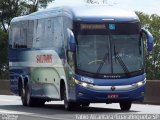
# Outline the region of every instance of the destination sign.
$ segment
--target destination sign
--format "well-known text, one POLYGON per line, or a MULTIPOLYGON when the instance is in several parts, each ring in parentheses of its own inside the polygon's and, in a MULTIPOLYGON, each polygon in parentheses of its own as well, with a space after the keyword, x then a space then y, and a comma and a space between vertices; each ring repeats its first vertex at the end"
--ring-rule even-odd
POLYGON ((106 29, 106 28, 105 24, 81 24, 80 27, 82 29, 106 29))

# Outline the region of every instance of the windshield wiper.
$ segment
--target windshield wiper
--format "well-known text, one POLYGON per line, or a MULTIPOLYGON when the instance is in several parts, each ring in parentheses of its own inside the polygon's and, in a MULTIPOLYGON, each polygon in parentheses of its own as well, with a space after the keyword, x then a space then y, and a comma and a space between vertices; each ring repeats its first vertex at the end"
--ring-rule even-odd
POLYGON ((127 67, 122 59, 119 55, 119 54, 116 50, 115 43, 114 45, 114 50, 115 60, 116 62, 116 58, 117 59, 122 68, 127 76, 130 76, 129 71, 127 67))
MULTIPOLYGON (((107 52, 106 52, 103 58, 103 61, 105 62, 101 62, 96 72, 95 76, 100 72, 104 64, 108 57, 108 62, 109 60, 109 52, 107 52)), ((109 47, 107 47, 107 50, 109 51, 109 47)))

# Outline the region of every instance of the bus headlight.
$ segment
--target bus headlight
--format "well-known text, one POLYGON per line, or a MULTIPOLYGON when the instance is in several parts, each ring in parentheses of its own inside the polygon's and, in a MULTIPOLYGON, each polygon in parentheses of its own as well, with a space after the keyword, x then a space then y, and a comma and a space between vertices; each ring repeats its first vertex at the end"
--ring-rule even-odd
POLYGON ((74 78, 74 82, 77 84, 81 83, 79 82, 81 81, 79 81, 75 79, 74 78))
POLYGON ((83 87, 90 87, 94 85, 84 82, 82 82, 78 80, 74 79, 75 83, 83 87))
POLYGON ((142 81, 132 84, 132 86, 139 87, 139 86, 143 86, 146 82, 146 80, 145 80, 143 81, 142 81))
POLYGON ((88 84, 83 82, 80 84, 84 87, 87 87, 88 85, 88 84))

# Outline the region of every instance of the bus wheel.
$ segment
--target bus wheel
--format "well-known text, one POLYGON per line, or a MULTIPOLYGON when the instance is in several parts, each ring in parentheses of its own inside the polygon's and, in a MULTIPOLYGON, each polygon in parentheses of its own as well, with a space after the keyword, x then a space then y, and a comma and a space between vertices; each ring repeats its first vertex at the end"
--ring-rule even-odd
MULTIPOLYGON (((45 101, 37 99, 34 99, 35 104, 34 105, 38 107, 40 107, 44 106, 45 102, 45 101)), ((33 99, 33 98, 32 97, 32 99, 33 99)))
POLYGON ((121 102, 120 105, 121 110, 125 110, 126 111, 130 110, 132 103, 133 102, 121 102))
POLYGON ((34 106, 34 102, 35 103, 33 98, 31 98, 30 91, 29 90, 29 86, 27 84, 25 87, 26 94, 26 98, 27 106, 31 106, 30 107, 34 106))
POLYGON ((23 106, 27 106, 26 91, 24 87, 23 87, 19 90, 21 90, 21 99, 23 106))
POLYGON ((82 103, 81 105, 85 107, 89 107, 90 103, 82 103))
POLYGON ((64 106, 66 110, 72 110, 74 108, 74 104, 71 102, 67 100, 67 98, 66 91, 67 93, 66 88, 64 84, 63 91, 63 96, 64 102, 64 106))

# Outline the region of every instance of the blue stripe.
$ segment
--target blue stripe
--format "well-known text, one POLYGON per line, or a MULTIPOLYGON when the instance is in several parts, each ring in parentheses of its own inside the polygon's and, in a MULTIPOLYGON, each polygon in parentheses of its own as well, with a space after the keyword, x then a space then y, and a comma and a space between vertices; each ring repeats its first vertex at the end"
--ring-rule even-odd
MULTIPOLYGON (((84 78, 92 79, 93 80, 93 84, 103 86, 115 86, 126 85, 130 85, 137 82, 144 80, 146 76, 144 73, 143 75, 140 75, 135 77, 120 79, 99 79, 86 77, 84 78)), ((75 78, 76 79, 81 81, 82 77, 83 77, 85 76, 76 75, 75 78)))

